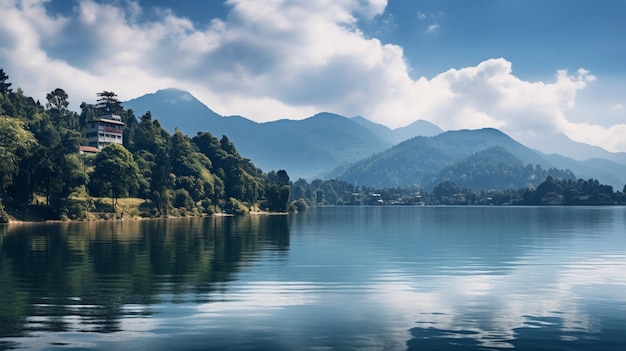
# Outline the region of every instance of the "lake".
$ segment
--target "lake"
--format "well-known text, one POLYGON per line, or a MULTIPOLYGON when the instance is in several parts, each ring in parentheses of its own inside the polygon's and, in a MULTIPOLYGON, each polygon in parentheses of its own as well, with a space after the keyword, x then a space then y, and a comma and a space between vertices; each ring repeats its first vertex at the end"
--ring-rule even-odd
POLYGON ((159 220, 79 223, 40 223, 0 226, 0 349, 57 350, 523 350, 626 350, 626 207, 419 207, 341 207, 315 208, 299 214, 262 216, 191 218, 159 220))

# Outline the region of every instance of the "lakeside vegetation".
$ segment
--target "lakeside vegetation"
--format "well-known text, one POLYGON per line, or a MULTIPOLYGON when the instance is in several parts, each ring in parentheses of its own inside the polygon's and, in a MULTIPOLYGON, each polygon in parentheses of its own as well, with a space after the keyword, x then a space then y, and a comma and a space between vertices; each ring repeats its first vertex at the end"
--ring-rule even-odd
POLYGON ((250 159, 242 157, 227 136, 218 138, 206 131, 190 137, 177 130, 170 135, 149 112, 137 118, 132 110, 124 108, 114 92, 101 91, 95 104, 81 103, 79 113, 68 110, 69 97, 60 87, 47 94, 45 105, 28 96, 20 89, 13 91, 8 75, 0 68, 0 200, 0 222, 8 222, 11 217, 27 221, 55 219, 83 220, 178 216, 199 216, 219 213, 244 214, 253 211, 283 212, 304 210, 312 206, 345 205, 603 205, 626 204, 626 187, 620 192, 593 179, 576 179, 572 173, 521 164, 517 159, 497 164, 500 173, 510 174, 520 170, 520 180, 514 184, 524 184, 525 179, 541 177, 547 180, 537 186, 525 186, 514 190, 510 180, 504 190, 474 190, 488 174, 489 166, 496 156, 508 155, 504 150, 492 147, 470 159, 477 162, 457 163, 445 169, 444 175, 449 179, 437 185, 430 191, 414 186, 391 188, 369 188, 338 180, 290 181, 286 170, 264 172, 255 166, 250 159), (87 145, 86 132, 88 122, 109 114, 119 115, 125 125, 122 145, 110 144, 97 153, 80 153, 80 146, 87 145))
POLYGON ((222 213, 242 214, 252 210, 283 212, 288 210, 290 196, 289 177, 283 169, 264 173, 241 155, 225 135, 219 139, 206 132, 190 137, 177 131, 172 135, 162 128, 157 120, 153 120, 149 112, 137 118, 132 110, 125 110, 114 92, 99 92, 96 105, 82 102, 80 114, 69 110, 69 96, 60 88, 47 94, 45 106, 27 95, 20 89, 13 91, 7 74, 0 68, 0 200, 0 222, 7 222, 9 218, 7 211, 16 217, 27 219, 75 219, 84 220, 104 218, 183 216, 222 213), (80 146, 87 145, 85 134, 88 122, 106 114, 119 115, 125 124, 123 145, 109 144, 96 154, 80 153, 80 146), (121 198, 141 198, 139 205, 122 207, 121 198))
POLYGON ((445 181, 437 185, 430 191, 424 191, 419 186, 388 188, 359 187, 347 182, 339 180, 315 180, 310 183, 303 179, 293 182, 291 191, 293 197, 298 199, 302 206, 378 205, 509 205, 532 206, 557 205, 580 206, 615 205, 626 205, 626 184, 622 191, 614 191, 612 186, 600 184, 598 180, 592 179, 584 180, 560 179, 549 176, 539 186, 513 189, 474 190, 460 186, 450 181, 445 181))

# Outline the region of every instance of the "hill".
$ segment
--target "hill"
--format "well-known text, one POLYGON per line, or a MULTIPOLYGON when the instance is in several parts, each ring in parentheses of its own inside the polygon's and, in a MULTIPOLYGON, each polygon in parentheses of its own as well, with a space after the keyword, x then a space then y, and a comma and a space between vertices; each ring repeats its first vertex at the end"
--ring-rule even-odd
MULTIPOLYGON (((390 187, 418 185, 429 189, 445 178, 445 174, 440 173, 455 162, 460 162, 478 152, 495 147, 501 148, 492 150, 489 157, 499 158, 501 162, 510 163, 513 158, 516 163, 538 165, 546 169, 553 165, 532 150, 519 143, 500 131, 490 128, 486 129, 450 131, 431 137, 416 137, 403 142, 385 151, 359 161, 344 169, 338 169, 331 175, 343 180, 359 184, 378 187, 390 187)), ((486 183, 480 187, 496 188, 500 185, 486 183)), ((463 162, 473 161, 470 159, 463 162)))
POLYGON ((552 155, 544 155, 542 156, 556 167, 564 169, 569 169, 576 174, 577 178, 587 180, 592 178, 597 179, 603 184, 610 185, 616 190, 622 190, 626 182, 626 164, 620 163, 605 159, 596 158, 580 161, 559 155, 554 154, 552 155))
POLYGON ((545 170, 540 166, 535 166, 530 163, 526 164, 519 158, 500 146, 494 146, 478 152, 445 167, 438 175, 437 180, 454 182, 457 186, 471 189, 475 191, 495 189, 518 189, 536 186, 550 175, 559 179, 567 179, 576 180, 575 175, 570 171, 560 171, 556 169, 545 170))

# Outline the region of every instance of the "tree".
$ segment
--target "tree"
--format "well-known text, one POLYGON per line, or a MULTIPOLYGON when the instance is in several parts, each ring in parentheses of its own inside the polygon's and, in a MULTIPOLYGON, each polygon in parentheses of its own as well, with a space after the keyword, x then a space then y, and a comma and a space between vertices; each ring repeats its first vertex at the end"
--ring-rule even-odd
POLYGON ((77 114, 69 111, 68 106, 69 106, 68 95, 63 89, 57 88, 46 95, 47 102, 46 105, 47 111, 53 124, 58 128, 65 128, 77 130, 79 127, 79 119, 77 114))
POLYGON ((23 123, 14 118, 3 116, 0 119, 0 193, 4 194, 7 186, 13 182, 14 177, 19 171, 19 167, 21 159, 26 156, 33 146, 35 145, 36 141, 32 133, 24 129, 23 123))
POLYGON ((13 83, 6 83, 9 78, 9 76, 5 73, 3 69, 0 69, 0 93, 3 94, 11 93, 11 91, 10 87, 13 83))
POLYGON ((121 102, 117 97, 116 93, 109 91, 104 91, 97 94, 98 98, 95 106, 99 115, 107 115, 109 114, 122 115, 124 111, 121 102))
POLYGON ((114 208, 117 204, 117 198, 128 196, 136 193, 139 186, 139 169, 131 153, 119 144, 112 143, 105 146, 102 150, 96 157, 94 170, 90 178, 90 192, 95 195, 102 196, 111 196, 114 208))
POLYGON ((433 190, 433 195, 434 195, 439 199, 441 199, 445 197, 450 197, 460 192, 460 190, 456 185, 455 183, 448 181, 446 181, 442 183, 437 185, 433 190))
POLYGON ((62 117, 66 115, 69 111, 68 108, 69 104, 68 99, 68 95, 62 88, 57 88, 51 92, 46 95, 47 102, 46 107, 49 111, 53 122, 60 122, 62 117))
POLYGON ((88 104, 84 102, 82 102, 80 106, 81 110, 81 112, 79 116, 79 126, 82 130, 83 129, 87 127, 87 122, 91 121, 97 118, 98 116, 98 111, 94 105, 92 104, 88 104))
POLYGON ((287 185, 289 185, 289 177, 287 173, 284 169, 282 169, 276 172, 277 176, 278 185, 282 186, 287 185))
POLYGON ((174 181, 171 175, 171 167, 168 155, 166 149, 158 149, 155 155, 155 161, 152 166, 151 170, 150 187, 152 196, 152 200, 156 203, 158 211, 163 215, 167 215, 167 210, 170 204, 170 199, 168 195, 168 191, 173 185, 174 181))
POLYGON ((279 186, 275 184, 271 184, 267 186, 265 193, 266 199, 265 206, 269 211, 276 212, 287 212, 290 200, 290 187, 286 185, 282 186, 279 186))

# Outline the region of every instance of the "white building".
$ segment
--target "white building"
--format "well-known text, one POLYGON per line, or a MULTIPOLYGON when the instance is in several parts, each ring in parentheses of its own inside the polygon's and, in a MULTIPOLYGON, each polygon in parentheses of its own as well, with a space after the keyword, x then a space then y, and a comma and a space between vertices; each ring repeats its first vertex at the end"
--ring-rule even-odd
POLYGON ((103 147, 110 143, 116 143, 122 145, 123 141, 123 129, 125 125, 121 120, 120 116, 110 114, 112 115, 103 115, 99 118, 88 122, 86 135, 88 140, 88 145, 95 147, 101 150, 103 147))

